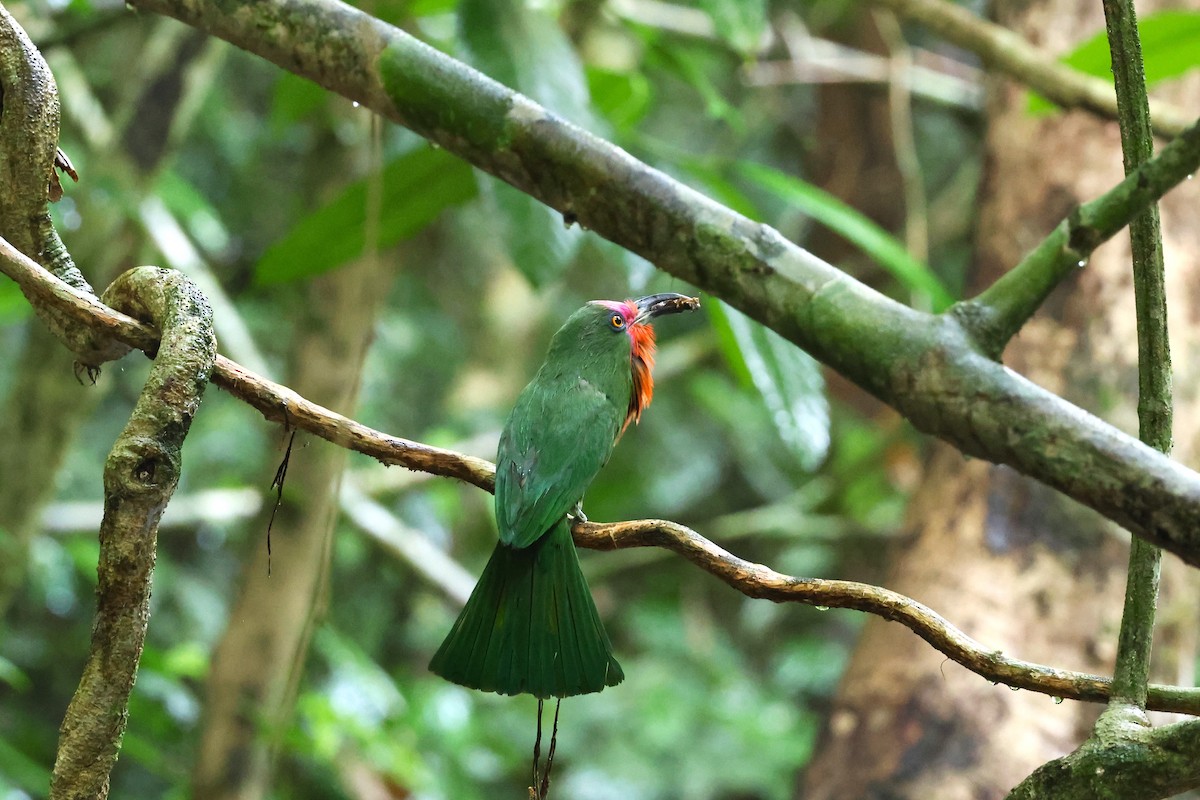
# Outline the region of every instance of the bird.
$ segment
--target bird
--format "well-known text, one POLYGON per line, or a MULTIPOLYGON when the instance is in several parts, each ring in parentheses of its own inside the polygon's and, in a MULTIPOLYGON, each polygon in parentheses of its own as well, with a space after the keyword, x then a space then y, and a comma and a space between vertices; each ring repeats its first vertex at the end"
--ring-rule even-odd
POLYGON ((582 518, 581 502, 585 491, 631 424, 636 424, 652 398, 655 348, 654 317, 698 309, 699 299, 676 293, 662 293, 625 301, 592 300, 571 315, 552 337, 544 363, 521 393, 507 419, 498 445, 494 499, 499 541, 461 613, 430 663, 431 671, 452 682, 474 689, 506 695, 531 694, 541 700, 592 693, 620 683, 624 677, 582 572, 571 534, 570 517, 582 518))

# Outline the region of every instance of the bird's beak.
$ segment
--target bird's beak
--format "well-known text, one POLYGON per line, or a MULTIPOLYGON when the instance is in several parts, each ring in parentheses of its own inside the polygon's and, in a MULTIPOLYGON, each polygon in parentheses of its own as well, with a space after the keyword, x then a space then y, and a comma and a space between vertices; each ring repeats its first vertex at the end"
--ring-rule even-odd
POLYGON ((698 298, 676 293, 662 293, 639 298, 633 301, 639 311, 634 323, 642 323, 658 316, 695 310, 701 305, 698 298))

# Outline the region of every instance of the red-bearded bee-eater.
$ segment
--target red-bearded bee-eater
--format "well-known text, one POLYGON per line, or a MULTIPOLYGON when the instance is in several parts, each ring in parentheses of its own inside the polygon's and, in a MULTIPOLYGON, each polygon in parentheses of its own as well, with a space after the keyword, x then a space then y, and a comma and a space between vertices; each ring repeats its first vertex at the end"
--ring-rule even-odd
POLYGON ((553 336, 545 362, 517 400, 499 441, 494 502, 500 539, 468 602, 429 667, 447 680, 472 688, 510 695, 529 693, 541 699, 596 692, 620 682, 624 676, 598 614, 578 560, 567 515, 580 504, 585 491, 630 423, 636 423, 652 397, 655 344, 652 318, 697 308, 700 301, 673 292, 621 302, 594 300, 575 312, 553 336))

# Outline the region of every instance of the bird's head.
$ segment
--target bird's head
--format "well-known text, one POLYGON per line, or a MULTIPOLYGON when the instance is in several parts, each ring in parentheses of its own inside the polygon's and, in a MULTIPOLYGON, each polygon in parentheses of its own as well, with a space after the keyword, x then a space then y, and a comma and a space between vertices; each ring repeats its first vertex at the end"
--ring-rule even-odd
POLYGON ((594 308, 603 312, 603 325, 611 335, 625 334, 628 342, 632 383, 632 388, 628 411, 622 431, 632 422, 639 422, 642 411, 649 405, 653 392, 653 371, 655 351, 655 334, 651 323, 655 317, 699 309, 699 299, 676 293, 660 293, 632 300, 618 301, 591 301, 586 308, 594 308))

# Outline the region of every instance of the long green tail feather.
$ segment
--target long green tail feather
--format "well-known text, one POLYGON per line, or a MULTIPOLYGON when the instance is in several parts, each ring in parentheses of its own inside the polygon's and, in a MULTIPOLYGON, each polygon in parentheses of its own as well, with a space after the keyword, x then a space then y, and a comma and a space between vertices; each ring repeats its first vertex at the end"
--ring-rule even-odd
POLYGON ((458 620, 430 663, 430 669, 446 679, 467 687, 511 695, 529 693, 541 698, 562 697, 595 692, 623 681, 624 674, 615 658, 580 566, 566 520, 527 548, 517 549, 498 544, 458 620))

